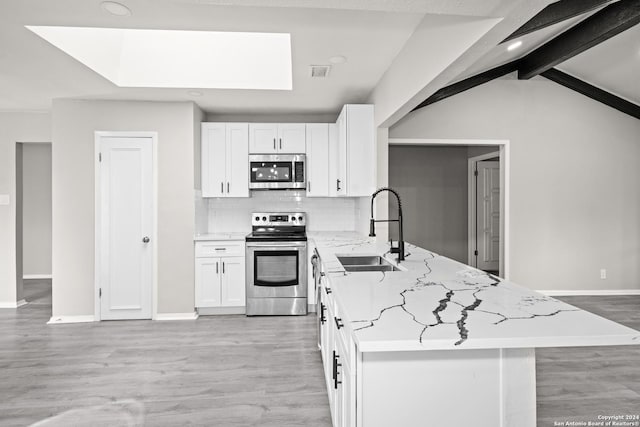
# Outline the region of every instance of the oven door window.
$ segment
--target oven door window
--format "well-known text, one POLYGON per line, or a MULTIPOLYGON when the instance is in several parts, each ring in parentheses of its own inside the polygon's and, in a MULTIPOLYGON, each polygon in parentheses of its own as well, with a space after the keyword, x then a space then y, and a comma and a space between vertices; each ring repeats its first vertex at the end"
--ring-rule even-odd
POLYGON ((298 272, 299 260, 299 252, 294 250, 284 250, 280 251, 254 251, 254 285, 259 286, 271 287, 286 286, 296 286, 299 282, 298 272))
POLYGON ((292 170, 292 162, 250 162, 251 182, 255 183, 274 182, 292 182, 293 171, 292 170))

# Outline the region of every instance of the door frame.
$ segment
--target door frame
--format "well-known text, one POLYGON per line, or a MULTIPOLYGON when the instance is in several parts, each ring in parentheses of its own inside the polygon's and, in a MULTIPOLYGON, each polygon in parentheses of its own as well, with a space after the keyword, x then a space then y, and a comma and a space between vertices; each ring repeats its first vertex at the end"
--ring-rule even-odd
MULTIPOLYGON (((468 264, 477 268, 477 260, 474 252, 476 248, 476 214, 476 184, 475 186, 476 178, 474 172, 476 169, 478 162, 496 157, 500 158, 500 151, 493 152, 473 157, 468 159, 468 264)), ((500 212, 502 217, 503 212, 502 189, 501 187, 500 202, 500 212)), ((502 171, 501 173, 501 185, 502 183, 502 171)), ((502 170, 502 162, 500 165, 502 170)), ((501 252, 499 256, 503 256, 501 252)))
MULTIPOLYGON (((420 138, 388 138, 389 145, 432 146, 475 146, 479 145, 488 146, 495 146, 499 149, 500 167, 500 183, 501 187, 500 202, 501 213, 500 224, 500 260, 499 265, 500 277, 509 280, 510 272, 510 217, 509 213, 510 199, 510 141, 501 139, 442 139, 420 138)), ((469 206, 468 211, 472 208, 469 206)))
POLYGON ((152 259, 152 321, 157 318, 157 293, 158 284, 157 263, 158 251, 157 238, 158 234, 157 219, 158 180, 157 149, 158 133, 153 131, 94 131, 94 170, 95 182, 94 193, 95 227, 94 232, 95 242, 94 251, 95 255, 94 264, 94 317, 95 321, 101 321, 101 309, 99 293, 100 283, 101 261, 101 227, 102 223, 101 212, 101 184, 100 161, 99 157, 101 138, 106 137, 137 138, 150 138, 152 146, 152 223, 153 237, 151 240, 153 254, 152 259))

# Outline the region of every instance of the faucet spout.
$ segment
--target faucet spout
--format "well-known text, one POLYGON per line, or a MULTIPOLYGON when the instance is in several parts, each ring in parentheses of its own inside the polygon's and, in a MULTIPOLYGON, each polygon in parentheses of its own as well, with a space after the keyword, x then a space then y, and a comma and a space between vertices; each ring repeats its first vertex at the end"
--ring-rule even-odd
POLYGON ((375 222, 398 222, 399 236, 398 245, 396 249, 391 244, 391 253, 398 253, 398 262, 405 260, 404 242, 403 233, 403 223, 402 206, 400 196, 394 189, 387 187, 382 187, 375 191, 371 196, 370 229, 369 237, 375 237, 375 222), (398 207, 398 218, 394 220, 389 219, 385 220, 374 220, 373 207, 374 200, 379 193, 384 191, 389 192, 396 196, 398 207))

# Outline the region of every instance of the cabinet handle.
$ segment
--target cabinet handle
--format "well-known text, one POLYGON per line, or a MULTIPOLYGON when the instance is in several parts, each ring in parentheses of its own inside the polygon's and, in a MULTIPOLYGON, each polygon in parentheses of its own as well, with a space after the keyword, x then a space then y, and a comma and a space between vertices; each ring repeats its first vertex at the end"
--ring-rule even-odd
POLYGON ((309 182, 308 180, 307 189, 310 194, 311 190, 311 185, 310 181, 309 182))
POLYGON ((230 184, 231 183, 227 182, 227 193, 231 192, 230 191, 230 184))
POLYGON ((343 365, 337 362, 340 356, 336 354, 336 352, 334 349, 333 354, 333 371, 334 389, 338 389, 338 384, 342 384, 342 381, 338 381, 338 376, 339 374, 337 369, 343 365))
POLYGON ((325 313, 326 307, 321 301, 321 307, 320 305, 321 310, 320 315, 320 320, 321 324, 324 324, 326 320, 325 313))
POLYGON ((344 327, 344 325, 341 318, 334 317, 334 319, 336 326, 338 330, 343 327, 344 327))
POLYGON ((332 293, 332 292, 331 288, 327 287, 325 287, 325 291, 327 295, 328 294, 332 293))
POLYGON ((219 247, 214 249, 216 250, 214 251, 224 251, 227 249, 223 247, 219 247))
POLYGON ((282 138, 279 138, 279 148, 282 149, 282 138))
POLYGON ((222 262, 222 273, 225 274, 225 262, 222 262))
POLYGON ((216 274, 220 273, 219 272, 219 262, 216 262, 216 274))
POLYGON ((340 191, 341 189, 340 185, 341 181, 340 179, 335 180, 337 181, 336 186, 337 191, 340 191))
POLYGON ((221 193, 224 193, 224 182, 221 182, 221 193))
POLYGON ((276 138, 273 138, 273 149, 276 150, 276 138))

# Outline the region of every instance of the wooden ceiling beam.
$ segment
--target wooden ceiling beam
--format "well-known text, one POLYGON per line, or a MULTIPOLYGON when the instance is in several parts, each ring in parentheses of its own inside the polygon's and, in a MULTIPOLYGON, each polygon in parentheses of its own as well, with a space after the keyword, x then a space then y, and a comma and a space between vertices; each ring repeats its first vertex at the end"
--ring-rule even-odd
POLYGON ((612 1, 613 0, 560 0, 549 5, 515 31, 502 42, 503 43, 520 37, 566 20, 594 10, 612 1))
POLYGON ((620 0, 604 8, 525 56, 521 61, 518 74, 518 79, 529 79, 550 69, 559 64, 639 23, 640 23, 640 0, 620 0))
POLYGON ((582 94, 590 98, 600 102, 610 107, 639 119, 640 119, 640 106, 590 84, 559 70, 552 68, 541 73, 542 76, 559 84, 582 94))
POLYGON ((442 88, 430 96, 413 109, 413 111, 475 87, 515 71, 518 69, 518 65, 517 60, 497 67, 457 82, 442 88))

